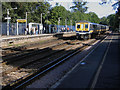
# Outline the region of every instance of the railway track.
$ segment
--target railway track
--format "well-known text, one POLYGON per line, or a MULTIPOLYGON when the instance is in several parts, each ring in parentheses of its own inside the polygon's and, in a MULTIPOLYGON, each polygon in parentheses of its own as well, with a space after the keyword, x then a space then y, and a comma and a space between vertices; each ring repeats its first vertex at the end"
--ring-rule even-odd
MULTIPOLYGON (((81 42, 76 41, 72 42, 68 42, 64 43, 65 44, 61 46, 61 45, 52 48, 53 52, 50 51, 50 52, 47 51, 48 54, 42 53, 45 55, 39 58, 33 59, 35 60, 30 60, 29 62, 22 64, 21 65, 10 70, 7 70, 1 73, 3 73, 3 76, 12 76, 12 74, 14 78, 17 75, 15 74, 20 74, 23 76, 19 76, 16 80, 16 78, 11 80, 10 79, 9 77, 7 78, 8 77, 3 77, 4 83, 3 88, 3 89, 8 88, 18 88, 20 87, 27 82, 28 82, 34 78, 49 70, 55 66, 61 63, 62 62, 63 62, 72 56, 81 51, 85 48, 89 46, 91 44, 97 40, 89 40, 89 42, 87 41, 88 42, 84 41, 83 42, 79 41, 81 42), (5 81, 10 81, 8 82, 4 82, 5 81)), ((18 65, 18 64, 19 63, 15 64, 18 65)))
POLYGON ((48 47, 51 45, 59 43, 59 42, 64 42, 63 40, 57 40, 57 39, 50 40, 46 42, 38 42, 38 43, 32 43, 32 44, 22 45, 22 46, 18 46, 18 47, 12 47, 12 48, 2 48, 2 56, 4 60, 8 59, 8 57, 15 56, 15 55, 18 55, 21 54, 21 51, 22 53, 25 53, 36 50, 37 48, 41 48, 42 49, 42 48, 45 48, 45 46, 48 47), (37 47, 37 48, 36 47, 37 47))
POLYGON ((2 57, 5 58, 12 55, 22 53, 20 52, 24 53, 22 52, 28 52, 26 51, 30 50, 28 51, 33 50, 37 47, 41 48, 40 47, 43 48, 41 47, 52 45, 56 43, 59 43, 60 41, 60 43, 65 41, 66 39, 64 38, 69 38, 70 40, 74 40, 75 38, 75 36, 70 36, 72 37, 63 37, 64 39, 61 38, 61 39, 54 38, 49 40, 38 41, 33 43, 32 41, 32 43, 28 43, 19 45, 14 45, 11 47, 9 47, 5 48, 7 47, 2 47, 2 57))
MULTIPOLYGON (((18 47, 6 48, 2 48, 2 56, 3 62, 5 62, 12 59, 13 59, 13 61, 16 56, 19 57, 17 56, 22 57, 24 55, 25 57, 25 54, 32 53, 32 54, 36 52, 41 51, 45 49, 47 49, 58 45, 66 42, 69 42, 70 40, 54 39, 52 40, 48 40, 50 41, 40 43, 40 42, 27 45, 20 46, 18 47)), ((75 38, 73 35, 72 37, 68 37, 71 38, 75 38)))
MULTIPOLYGON (((50 57, 52 54, 57 53, 64 50, 64 48, 67 48, 65 47, 62 49, 61 47, 61 50, 53 51, 51 51, 55 49, 54 48, 58 49, 56 47, 60 48, 58 47, 63 46, 67 45, 65 44, 68 42, 63 42, 65 43, 62 43, 58 45, 53 46, 50 48, 46 48, 42 50, 38 50, 38 51, 30 53, 31 54, 26 54, 19 58, 17 58, 7 61, 7 64, 14 65, 14 66, 18 66, 19 67, 17 68, 22 67, 26 65, 31 64, 31 62, 34 63, 32 62, 36 62, 36 60, 43 59, 47 57, 50 57), (37 56, 40 55, 42 56, 37 56)), ((7 72, 5 72, 1 74, 5 75, 3 74, 7 72)), ((8 71, 11 72, 11 70, 8 71)), ((3 66, 4 68, 4 63, 3 66)))
POLYGON ((32 63, 37 61, 38 60, 46 58, 44 57, 49 57, 53 54, 64 50, 65 49, 64 48, 68 48, 68 46, 66 47, 62 48, 64 49, 59 50, 56 51, 50 51, 53 49, 54 50, 56 47, 56 49, 60 47, 64 47, 62 46, 69 44, 70 42, 67 41, 67 42, 62 43, 58 45, 58 44, 54 46, 53 46, 50 48, 46 48, 40 51, 39 49, 38 51, 28 54, 26 54, 21 57, 20 58, 16 56, 15 58, 11 58, 13 59, 5 62, 7 63, 4 62, 3 64, 2 62, 3 70, 2 74, 3 76, 18 69, 21 67, 25 67, 24 66, 32 63), (40 55, 41 55, 41 57, 37 56, 40 55), (15 66, 16 67, 11 67, 11 66, 15 66), (7 71, 6 69, 7 67, 7 71))
MULTIPOLYGON (((47 50, 49 50, 49 49, 62 44, 64 44, 68 41, 64 41, 66 42, 57 43, 50 46, 46 46, 41 48, 37 47, 37 48, 26 50, 25 52, 23 51, 22 53, 22 50, 19 54, 15 54, 9 57, 6 56, 6 58, 2 58, 5 60, 3 61, 4 63, 7 62, 8 63, 12 61, 16 61, 16 57, 19 57, 20 60, 22 58, 25 57, 29 56, 27 55, 32 56, 38 53, 38 54, 47 50)), ((17 59, 18 59, 19 58, 17 58, 17 59)))

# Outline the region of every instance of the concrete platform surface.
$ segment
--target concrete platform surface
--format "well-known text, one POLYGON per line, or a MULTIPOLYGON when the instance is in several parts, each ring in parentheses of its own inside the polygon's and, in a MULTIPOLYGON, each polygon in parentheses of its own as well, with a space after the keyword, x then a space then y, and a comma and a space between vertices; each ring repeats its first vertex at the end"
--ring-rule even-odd
POLYGON ((48 34, 44 34, 32 35, 22 35, 10 36, 1 36, 2 40, 14 39, 19 38, 29 38, 38 37, 42 36, 40 37, 45 36, 52 36, 56 34, 75 34, 75 32, 62 32, 58 33, 54 33, 48 34))
POLYGON ((77 34, 74 32, 62 32, 58 33, 46 34, 30 35, 25 35, 11 36, 2 36, 0 37, 1 43, 1 47, 10 47, 8 46, 15 44, 13 45, 17 44, 24 43, 28 42, 39 41, 44 39, 45 40, 49 38, 49 39, 54 38, 68 37, 74 36, 77 34))
POLYGON ((76 68, 69 72, 71 73, 67 74, 65 78, 63 78, 55 84, 53 88, 86 88, 119 88, 120 86, 120 71, 119 73, 120 65, 120 34, 114 33, 109 36, 102 42, 101 43, 97 48, 86 57, 84 59, 83 63, 79 63, 76 68))

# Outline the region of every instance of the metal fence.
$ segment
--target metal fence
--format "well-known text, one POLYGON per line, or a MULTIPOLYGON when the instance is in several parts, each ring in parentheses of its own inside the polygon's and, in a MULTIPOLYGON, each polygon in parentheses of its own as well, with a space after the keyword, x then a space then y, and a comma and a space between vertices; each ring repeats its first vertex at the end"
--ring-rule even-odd
MULTIPOLYGON (((10 23, 9 28, 9 35, 17 35, 17 24, 15 23, 10 23)), ((25 31, 25 24, 24 23, 20 23, 18 26, 18 34, 20 35, 24 35, 25 34, 24 29, 25 31)), ((1 30, 2 35, 7 35, 7 23, 2 23, 2 32, 1 30)))
MULTIPOLYGON (((75 26, 71 26, 59 25, 60 26, 56 25, 43 25, 43 27, 42 34, 47 33, 52 33, 65 32, 75 31, 75 26), (66 29, 69 28, 69 30, 66 29)), ((9 35, 17 35, 17 23, 10 23, 9 28, 9 35)), ((25 35, 25 31, 26 27, 25 23, 19 23, 18 26, 18 35, 25 35)), ((2 23, 2 31, 0 33, 2 35, 7 35, 7 23, 2 23)))

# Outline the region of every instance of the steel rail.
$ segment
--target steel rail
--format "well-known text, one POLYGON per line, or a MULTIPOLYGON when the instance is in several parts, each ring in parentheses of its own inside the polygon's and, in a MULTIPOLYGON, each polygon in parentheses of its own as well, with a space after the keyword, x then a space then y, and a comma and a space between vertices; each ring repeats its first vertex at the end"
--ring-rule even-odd
POLYGON ((19 88, 32 80, 46 72, 50 70, 61 63, 65 61, 74 55, 80 52, 87 47, 92 43, 94 42, 91 42, 87 45, 83 45, 83 46, 76 49, 58 58, 47 64, 40 68, 39 69, 37 72, 29 74, 29 76, 25 76, 27 77, 23 79, 23 77, 21 78, 17 81, 15 81, 4 87, 5 88, 10 88, 15 89, 19 88))
POLYGON ((76 49, 58 58, 49 63, 38 69, 39 70, 33 73, 28 74, 30 75, 26 75, 26 77, 23 77, 15 81, 14 81, 3 87, 3 89, 10 88, 15 89, 19 88, 24 85, 30 81, 31 81, 37 77, 50 70, 61 63, 65 61, 74 55, 80 52, 90 45, 94 42, 96 41, 94 41, 87 44, 84 44, 83 46, 76 49))

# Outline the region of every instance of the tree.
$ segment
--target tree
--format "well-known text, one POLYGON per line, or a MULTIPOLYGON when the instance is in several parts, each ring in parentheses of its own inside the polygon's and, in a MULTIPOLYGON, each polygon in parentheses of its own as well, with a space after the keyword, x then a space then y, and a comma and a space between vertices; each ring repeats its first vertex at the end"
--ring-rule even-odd
POLYGON ((60 4, 56 2, 56 6, 58 6, 60 4))
POLYGON ((107 17, 108 23, 108 25, 113 26, 115 25, 115 21, 114 23, 115 19, 115 14, 112 14, 107 17))
POLYGON ((100 20, 97 15, 93 12, 89 12, 88 15, 89 21, 93 22, 94 23, 100 23, 100 20))
POLYGON ((110 26, 110 29, 115 30, 116 27, 117 29, 118 25, 117 19, 115 14, 112 14, 106 17, 102 17, 100 21, 100 24, 106 25, 110 26))
POLYGON ((53 24, 58 25, 58 18, 60 18, 60 25, 65 25, 65 19, 67 23, 67 25, 71 25, 71 22, 70 22, 72 19, 72 25, 75 25, 76 20, 77 21, 84 20, 96 23, 100 23, 98 22, 100 21, 98 17, 95 13, 92 12, 88 13, 83 13, 86 11, 84 7, 85 7, 86 2, 80 2, 81 4, 80 3, 81 7, 80 5, 81 8, 78 7, 78 10, 74 11, 75 12, 70 12, 70 11, 65 9, 65 7, 61 6, 62 5, 56 6, 51 8, 51 5, 47 2, 38 2, 40 3, 36 2, 2 2, 3 5, 2 9, 3 11, 3 22, 7 22, 6 21, 4 18, 5 17, 7 16, 7 11, 5 10, 16 7, 19 9, 15 10, 10 10, 10 15, 8 15, 12 18, 11 21, 12 22, 16 23, 16 19, 25 19, 26 17, 26 12, 31 12, 27 14, 28 18, 27 16, 28 23, 30 22, 41 23, 41 13, 43 13, 42 17, 43 21, 42 23, 45 24, 53 24))
POLYGON ((102 17, 100 20, 100 24, 107 25, 108 25, 109 21, 108 21, 107 17, 102 17))
POLYGON ((88 8, 89 7, 84 6, 88 3, 86 2, 72 2, 76 5, 69 8, 73 9, 76 13, 76 11, 80 11, 82 13, 86 12, 88 8))
POLYGON ((5 22, 7 21, 4 19, 7 15, 7 9, 11 9, 10 11, 10 15, 9 15, 12 19, 11 18, 11 22, 14 22, 15 24, 17 18, 18 19, 25 19, 26 17, 26 12, 31 12, 29 13, 28 14, 28 23, 31 22, 33 22, 40 23, 41 15, 41 13, 44 13, 43 18, 43 24, 45 20, 48 15, 47 10, 48 12, 51 7, 49 3, 47 2, 38 2, 40 3, 36 2, 2 2, 2 10, 3 14, 2 21, 5 22), (15 8, 13 7, 17 7, 17 10, 16 10, 10 8, 15 8))
POLYGON ((52 8, 50 12, 50 19, 51 23, 57 25, 58 23, 58 18, 61 17, 61 21, 60 24, 65 24, 64 21, 66 18, 68 13, 71 13, 69 12, 64 8, 66 7, 60 6, 56 6, 52 8))
MULTIPOLYGON (((112 26, 113 27, 113 31, 114 30, 119 28, 120 30, 119 26, 120 20, 119 21, 120 13, 120 0, 116 0, 119 2, 114 3, 112 6, 114 10, 117 8, 117 11, 115 15, 109 16, 108 15, 108 19, 110 16, 110 19, 108 20, 110 20, 108 24, 112 26), (117 7, 118 5, 118 9, 117 7)), ((107 3, 107 0, 100 0, 103 2, 99 5, 102 5, 107 3)), ((108 1, 111 2, 111 0, 108 1)))

